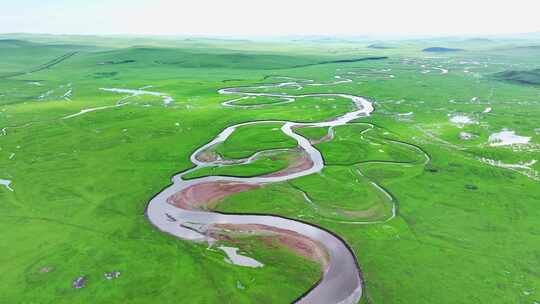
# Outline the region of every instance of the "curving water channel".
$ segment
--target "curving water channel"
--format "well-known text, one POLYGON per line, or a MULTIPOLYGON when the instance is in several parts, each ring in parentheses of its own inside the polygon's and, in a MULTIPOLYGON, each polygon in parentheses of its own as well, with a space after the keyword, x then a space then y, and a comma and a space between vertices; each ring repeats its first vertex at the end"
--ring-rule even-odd
MULTIPOLYGON (((272 215, 245 215, 225 214, 204 210, 178 207, 170 203, 171 198, 180 193, 189 192, 197 186, 217 187, 224 183, 232 183, 245 186, 257 186, 286 181, 319 172, 325 167, 321 153, 313 147, 309 140, 295 133, 292 129, 300 127, 334 127, 344 125, 358 118, 368 116, 374 109, 371 103, 363 97, 348 94, 330 93, 293 95, 280 93, 258 93, 253 91, 260 89, 289 88, 301 88, 305 85, 318 85, 312 81, 289 81, 280 83, 248 87, 226 88, 219 90, 220 94, 237 96, 237 98, 223 103, 224 106, 246 106, 235 105, 235 101, 251 97, 266 97, 282 99, 286 102, 293 102, 298 99, 312 97, 339 97, 348 99, 355 105, 353 110, 337 118, 327 121, 308 123, 288 121, 257 121, 238 124, 227 127, 210 142, 196 150, 191 156, 191 161, 195 164, 194 168, 181 173, 173 177, 173 184, 163 190, 151 199, 147 207, 146 214, 150 222, 160 230, 183 239, 198 242, 210 242, 214 240, 208 232, 224 225, 285 232, 305 238, 321 246, 325 252, 322 278, 313 288, 297 299, 295 303, 329 304, 333 303, 356 304, 362 296, 362 280, 354 253, 340 237, 320 227, 299 221, 272 215), (234 161, 221 159, 201 160, 199 156, 210 148, 225 141, 238 127, 269 122, 283 122, 282 131, 297 142, 299 147, 307 154, 311 162, 308 168, 279 175, 266 175, 255 177, 240 177, 210 176, 187 180, 182 179, 184 175, 195 170, 208 166, 231 164, 244 164, 254 160, 259 155, 268 151, 260 152, 247 159, 234 161)), ((347 80, 337 79, 337 83, 347 80)))

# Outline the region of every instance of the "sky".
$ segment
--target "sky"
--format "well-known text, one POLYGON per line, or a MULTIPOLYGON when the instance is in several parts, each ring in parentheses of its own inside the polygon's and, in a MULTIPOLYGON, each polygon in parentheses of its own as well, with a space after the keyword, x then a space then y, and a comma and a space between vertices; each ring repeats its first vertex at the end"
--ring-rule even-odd
POLYGON ((19 32, 65 34, 110 34, 242 36, 328 35, 357 36, 364 35, 376 36, 423 35, 437 36, 448 35, 485 35, 536 32, 540 31, 540 0, 343 0, 250 0, 90 0, 0 0, 0 33, 12 33, 19 32))

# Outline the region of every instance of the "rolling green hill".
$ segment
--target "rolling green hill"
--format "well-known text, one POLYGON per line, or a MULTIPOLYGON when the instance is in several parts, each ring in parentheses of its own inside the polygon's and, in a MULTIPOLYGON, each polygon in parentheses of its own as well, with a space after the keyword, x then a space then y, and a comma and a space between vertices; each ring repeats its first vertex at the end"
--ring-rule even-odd
POLYGON ((520 71, 506 71, 494 74, 495 78, 500 80, 518 84, 535 85, 540 85, 540 69, 534 69, 536 70, 520 71))

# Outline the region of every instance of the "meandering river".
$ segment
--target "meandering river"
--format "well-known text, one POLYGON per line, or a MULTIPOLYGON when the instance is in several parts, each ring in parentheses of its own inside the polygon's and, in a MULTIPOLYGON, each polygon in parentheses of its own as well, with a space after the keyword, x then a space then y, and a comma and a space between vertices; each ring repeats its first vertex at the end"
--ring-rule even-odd
MULTIPOLYGON (((321 280, 311 289, 297 299, 296 303, 330 304, 334 303, 347 304, 356 304, 361 297, 363 283, 354 253, 340 237, 318 226, 303 222, 273 215, 244 215, 226 214, 178 207, 169 202, 174 195, 198 185, 217 185, 221 183, 231 183, 257 186, 286 181, 319 172, 324 168, 323 158, 320 152, 312 146, 309 140, 295 133, 292 129, 300 127, 334 127, 346 124, 358 118, 368 116, 374 109, 371 103, 363 97, 347 94, 303 94, 295 95, 279 93, 261 93, 253 92, 259 89, 302 88, 307 82, 290 80, 286 82, 249 87, 225 88, 218 91, 222 95, 234 95, 236 99, 224 102, 224 106, 232 107, 237 106, 235 102, 248 97, 263 97, 278 98, 288 103, 303 98, 316 97, 343 98, 348 99, 355 105, 353 110, 341 116, 328 121, 308 123, 289 121, 278 121, 283 123, 282 130, 285 134, 294 139, 310 158, 312 164, 307 168, 281 175, 265 175, 257 177, 238 177, 210 176, 187 180, 182 179, 184 175, 202 167, 223 164, 227 160, 217 159, 201 161, 199 155, 210 148, 225 141, 238 127, 253 124, 261 124, 276 121, 260 121, 237 124, 226 128, 210 142, 196 150, 191 156, 191 160, 197 167, 172 177, 173 183, 151 199, 147 207, 146 214, 150 222, 160 230, 183 239, 198 242, 213 241, 207 232, 212 227, 226 225, 266 227, 278 231, 289 231, 322 245, 327 257, 321 280)), ((236 162, 241 163, 252 161, 252 158, 236 162)), ((315 85, 314 81, 309 81, 309 85, 315 85)))

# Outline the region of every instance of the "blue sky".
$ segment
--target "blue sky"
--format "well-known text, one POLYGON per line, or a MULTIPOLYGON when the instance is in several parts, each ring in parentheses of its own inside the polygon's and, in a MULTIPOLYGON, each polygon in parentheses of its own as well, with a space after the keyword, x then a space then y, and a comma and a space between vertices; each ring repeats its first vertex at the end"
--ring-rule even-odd
POLYGON ((196 35, 241 35, 254 36, 299 34, 348 35, 395 35, 502 34, 540 31, 540 0, 375 0, 334 0, 330 1, 312 0, 276 0, 270 1, 250 0, 199 0, 195 1, 177 0, 94 0, 90 1, 68 0, 0 0, 0 33, 27 32, 70 34, 150 34, 173 35, 191 34, 196 35))

